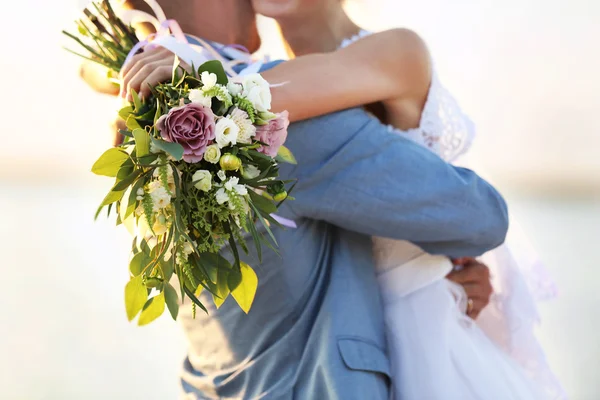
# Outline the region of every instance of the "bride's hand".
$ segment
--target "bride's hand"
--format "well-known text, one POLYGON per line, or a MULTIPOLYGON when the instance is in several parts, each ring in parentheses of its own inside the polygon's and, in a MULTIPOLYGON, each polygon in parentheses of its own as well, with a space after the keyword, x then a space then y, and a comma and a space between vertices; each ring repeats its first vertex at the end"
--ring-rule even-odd
POLYGON ((489 302, 493 291, 488 267, 484 264, 472 258, 453 259, 454 264, 462 266, 462 269, 452 271, 446 278, 462 286, 471 304, 468 308, 467 315, 475 320, 489 302))
MULTIPOLYGON (((171 79, 175 56, 172 52, 161 47, 148 50, 134 56, 128 63, 124 65, 121 71, 121 96, 126 97, 128 101, 132 101, 131 91, 134 90, 143 98, 149 96, 150 92, 150 87, 171 79)), ((190 67, 182 61, 181 66, 189 71, 190 67)))

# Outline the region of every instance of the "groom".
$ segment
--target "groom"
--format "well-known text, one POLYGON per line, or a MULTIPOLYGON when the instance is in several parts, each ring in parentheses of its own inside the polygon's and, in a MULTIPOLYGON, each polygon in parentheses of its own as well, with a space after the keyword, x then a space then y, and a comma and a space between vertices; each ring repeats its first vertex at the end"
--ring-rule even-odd
MULTIPOLYGON (((397 135, 358 108, 290 125, 287 143, 298 159, 298 166, 281 166, 283 178, 298 178, 294 201, 286 202, 281 209, 282 216, 295 219, 298 229, 275 230, 281 257, 267 251, 259 268, 259 288, 251 311, 247 316, 230 300, 219 309, 209 308, 208 314, 200 314, 194 319, 183 311, 180 317, 191 345, 182 377, 183 390, 200 399, 389 399, 389 361, 386 355, 382 311, 371 252, 371 236, 382 236, 411 241, 430 253, 447 255, 451 257, 477 256, 503 242, 507 228, 506 206, 500 195, 488 184, 470 171, 450 166, 432 153, 397 135)), ((243 46, 257 42, 253 13, 247 6, 246 24, 226 22, 228 13, 246 7, 246 0, 220 0, 217 7, 202 9, 202 5, 216 2, 182 0, 181 8, 198 3, 199 12, 194 14, 196 34, 210 40, 223 41, 227 37, 245 38, 243 46)), ((150 53, 136 59, 139 69, 144 65, 161 66, 158 61, 147 62, 150 53)), ((246 261, 256 260, 256 254, 251 253, 246 261)), ((204 304, 213 304, 208 297, 204 304)))

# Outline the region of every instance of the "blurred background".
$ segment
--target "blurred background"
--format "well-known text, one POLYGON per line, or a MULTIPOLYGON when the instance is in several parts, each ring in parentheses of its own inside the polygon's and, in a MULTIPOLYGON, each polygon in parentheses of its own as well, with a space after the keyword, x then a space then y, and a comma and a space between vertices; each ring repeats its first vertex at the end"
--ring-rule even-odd
MULTIPOLYGON (((143 328, 127 323, 122 297, 127 278, 129 235, 106 220, 93 223, 93 213, 110 182, 88 172, 93 162, 111 143, 109 123, 119 105, 115 99, 95 94, 78 79, 78 60, 61 49, 61 29, 70 28, 77 13, 77 1, 15 0, 0 27, 3 43, 0 72, 4 77, 1 100, 5 136, 0 147, 0 208, 5 210, 0 225, 1 274, 3 285, 0 313, 0 399, 159 399, 176 398, 178 369, 185 354, 185 343, 177 325, 166 314, 159 322, 143 328)), ((600 2, 589 0, 412 0, 349 0, 348 7, 358 23, 374 31, 402 25, 414 29, 427 40, 441 78, 478 125, 479 136, 471 153, 472 165, 501 189, 508 199, 514 219, 520 223, 560 287, 560 298, 540 304, 542 320, 538 335, 546 347, 550 361, 572 399, 599 399, 600 389, 597 373, 600 363, 600 343, 596 337, 600 326, 600 256, 596 250, 600 233, 600 120, 595 116, 600 108, 600 53, 597 40, 600 36, 600 2)), ((262 52, 283 56, 272 21, 260 19, 264 42, 262 52)))

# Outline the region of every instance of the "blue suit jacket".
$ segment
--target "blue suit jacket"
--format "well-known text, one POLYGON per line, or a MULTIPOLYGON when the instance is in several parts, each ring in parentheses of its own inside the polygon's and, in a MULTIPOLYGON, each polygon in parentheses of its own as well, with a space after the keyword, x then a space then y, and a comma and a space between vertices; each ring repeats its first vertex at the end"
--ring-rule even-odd
MULTIPOLYGON (((209 307, 209 314, 199 313, 194 321, 184 310, 180 317, 191 344, 182 379, 183 388, 203 399, 383 399, 389 399, 389 364, 386 352, 382 311, 371 251, 371 235, 384 236, 414 242, 428 252, 453 256, 477 256, 501 244, 505 237, 508 221, 505 203, 497 191, 471 171, 451 166, 429 151, 393 133, 361 109, 353 109, 290 125, 287 144, 298 160, 298 166, 281 166, 283 178, 298 178, 299 182, 293 195, 295 200, 284 203, 279 214, 297 221, 298 229, 274 229, 280 248, 280 257, 269 250, 263 251, 263 263, 259 265, 254 252, 244 258, 255 267, 259 278, 259 287, 251 312, 246 316, 230 297, 219 310, 209 307)), ((205 304, 212 304, 211 298, 204 296, 205 304)))

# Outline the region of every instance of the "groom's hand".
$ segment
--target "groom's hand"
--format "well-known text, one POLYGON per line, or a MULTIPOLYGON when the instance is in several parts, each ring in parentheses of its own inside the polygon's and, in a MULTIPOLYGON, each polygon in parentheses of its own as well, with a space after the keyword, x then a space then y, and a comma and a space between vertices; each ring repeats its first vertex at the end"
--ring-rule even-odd
POLYGON ((448 274, 447 279, 459 284, 464 288, 470 304, 467 310, 467 315, 475 320, 489 302, 493 291, 488 267, 484 264, 472 258, 463 258, 452 260, 454 264, 462 267, 461 269, 455 270, 448 274))

